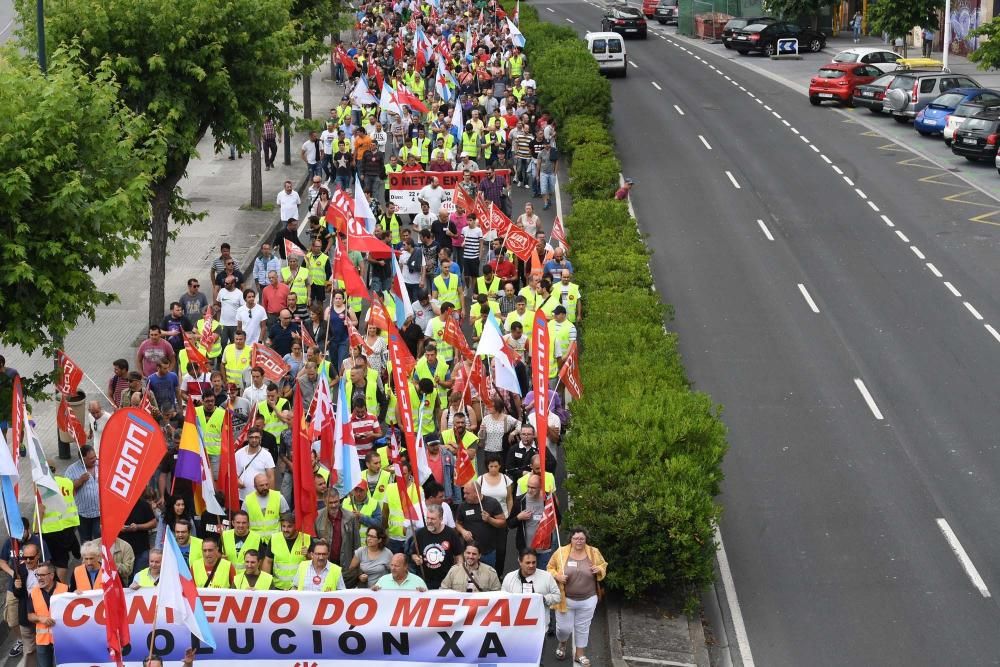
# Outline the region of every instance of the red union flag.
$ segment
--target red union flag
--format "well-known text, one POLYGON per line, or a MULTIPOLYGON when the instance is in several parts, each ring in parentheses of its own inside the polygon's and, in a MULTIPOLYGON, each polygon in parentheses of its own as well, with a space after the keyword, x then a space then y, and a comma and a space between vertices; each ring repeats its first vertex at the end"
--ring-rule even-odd
POLYGON ((573 341, 567 351, 563 365, 559 372, 559 379, 573 398, 579 400, 582 396, 583 390, 580 375, 577 342, 573 341))
POLYGON ((537 309, 535 313, 531 337, 531 354, 532 386, 534 394, 535 424, 536 438, 540 461, 540 468, 544 475, 547 449, 547 435, 549 411, 549 404, 548 383, 550 371, 550 342, 546 315, 542 309, 537 309))
POLYGON ((526 231, 519 227, 512 225, 507 232, 505 239, 506 245, 508 249, 525 262, 529 261, 531 256, 536 251, 536 239, 526 231))
POLYGON ((59 391, 65 395, 70 395, 75 394, 79 385, 83 378, 83 372, 81 368, 75 364, 63 350, 58 350, 57 359, 60 371, 60 379, 56 386, 59 391))
POLYGON ((466 211, 475 211, 475 202, 468 194, 460 184, 456 184, 453 191, 452 199, 456 206, 466 211))
POLYGON ((351 250, 363 252, 380 252, 388 254, 392 254, 392 249, 382 241, 377 238, 367 230, 362 222, 352 216, 347 223, 348 244, 351 250))
MULTIPOLYGON (((534 549, 542 551, 546 551, 551 548, 551 539, 553 530, 557 528, 558 524, 556 510, 554 500, 554 494, 546 494, 546 500, 544 506, 542 518, 539 523, 536 529, 535 535, 530 546, 534 549)), ((542 485, 544 489, 544 479, 542 485)))
MULTIPOLYGON (((184 347, 187 353, 189 364, 194 364, 201 373, 208 373, 210 367, 207 358, 197 348, 191 341, 189 333, 183 332, 184 347)), ((186 373, 188 369, 177 369, 181 374, 186 373)))
POLYGON ((252 345, 251 362, 250 367, 259 366, 263 369, 265 377, 272 382, 278 382, 291 371, 290 367, 277 352, 260 343, 256 343, 252 345))
POLYGON ((488 215, 490 220, 489 224, 491 229, 500 235, 507 235, 510 230, 514 226, 512 222, 502 211, 499 207, 491 203, 489 207, 488 215))
POLYGON ((24 399, 21 387, 21 379, 18 374, 13 380, 11 410, 11 429, 10 434, 11 440, 10 445, 12 449, 15 465, 18 460, 18 455, 23 433, 23 422, 25 411, 24 399))
POLYGON ((305 251, 299 246, 286 237, 284 240, 284 249, 286 258, 290 256, 295 255, 303 257, 305 256, 305 251))
POLYGON ((570 248, 566 238, 566 230, 560 218, 557 215, 554 219, 551 233, 551 237, 557 240, 562 247, 567 250, 570 248))
POLYGON ((65 433, 69 433, 78 447, 82 447, 87 442, 86 432, 83 426, 70 407, 64 395, 60 398, 60 402, 57 413, 57 428, 65 433))
POLYGON ((442 338, 444 342, 455 347, 466 359, 471 359, 475 357, 475 354, 470 347, 463 332, 455 319, 450 317, 446 323, 442 338))
POLYGON ((327 209, 326 214, 326 222, 335 229, 338 233, 346 233, 346 229, 348 220, 353 217, 354 203, 352 198, 338 186, 331 196, 330 205, 327 209))

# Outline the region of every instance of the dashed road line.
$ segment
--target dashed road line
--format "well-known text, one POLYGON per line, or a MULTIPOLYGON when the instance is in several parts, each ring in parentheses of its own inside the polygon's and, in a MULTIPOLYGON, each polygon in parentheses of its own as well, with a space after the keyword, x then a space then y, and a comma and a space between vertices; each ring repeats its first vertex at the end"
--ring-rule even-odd
POLYGON ((933 275, 938 278, 943 278, 943 275, 937 268, 933 263, 927 262, 926 264, 927 268, 931 271, 933 275))
POLYGON ((698 135, 698 137, 703 144, 707 150, 712 150, 712 146, 709 143, 705 138, 704 136, 700 135, 698 135))
POLYGON ((651 82, 652 86, 656 88, 658 90, 662 90, 661 86, 656 82, 654 81, 655 82, 651 82))
POLYGON ((922 252, 917 246, 911 244, 910 249, 919 259, 924 260, 926 259, 925 255, 922 252))
POLYGON ((938 518, 936 521, 949 546, 956 556, 960 564, 973 585, 985 599, 991 597, 990 591, 978 571, 945 518, 938 518))
POLYGON ((677 105, 672 105, 677 112, 681 116, 685 115, 684 111, 677 105))
POLYGON ((826 155, 821 153, 820 156, 827 164, 832 164, 832 162, 826 155))
POLYGON ((571 19, 567 17, 568 18, 565 18, 566 21, 572 24, 576 23, 571 19))
POLYGON ((831 165, 833 170, 839 175, 843 175, 843 171, 836 165, 831 165))
POLYGON ((884 416, 879 409, 872 396, 865 384, 860 378, 855 378, 854 382, 860 393, 877 420, 884 420, 884 416))
POLYGON ((950 281, 944 281, 944 286, 956 297, 961 299, 962 295, 954 286, 950 281))
POLYGON ((741 187, 731 172, 727 170, 725 172, 731 182, 736 189, 741 189, 741 187))
POLYGON ((547 7, 545 8, 548 12, 553 13, 555 13, 555 9, 554 11, 551 7, 547 7))
POLYGON ((897 229, 896 232, 897 236, 905 243, 909 244, 910 242, 909 238, 900 230, 897 229))
POLYGON ((774 238, 766 225, 762 219, 758 219, 757 222, 764 234, 768 240, 773 242, 774 238))
POLYGON ((1000 334, 991 324, 986 324, 985 327, 992 336, 1000 343, 1000 334))
POLYGON ((814 313, 818 314, 821 312, 812 298, 804 284, 800 283, 799 282, 798 287, 800 292, 810 308, 814 313))
POLYGON ((866 193, 859 188, 855 188, 855 191, 860 198, 864 200, 868 200, 866 193))
POLYGON ((632 60, 629 61, 629 65, 635 68, 639 68, 639 66, 632 60))
POLYGON ((855 184, 854 184, 853 180, 848 177, 849 176, 844 175, 843 178, 846 183, 851 187, 854 187, 855 184))
POLYGON ((871 209, 875 212, 879 212, 880 210, 878 206, 872 201, 868 200, 867 203, 871 209))
POLYGON ((969 311, 977 320, 982 321, 984 318, 972 304, 967 301, 964 301, 963 304, 969 311))
POLYGON ((892 220, 887 216, 883 214, 882 216, 881 214, 881 218, 885 223, 885 224, 891 228, 895 226, 892 220))

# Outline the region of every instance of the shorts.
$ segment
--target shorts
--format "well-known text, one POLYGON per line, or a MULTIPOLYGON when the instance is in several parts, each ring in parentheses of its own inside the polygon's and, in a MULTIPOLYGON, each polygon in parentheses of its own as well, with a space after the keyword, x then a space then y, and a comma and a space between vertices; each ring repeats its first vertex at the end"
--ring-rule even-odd
POLYGON ((542 194, 554 194, 555 182, 555 173, 546 173, 542 172, 539 175, 540 190, 542 194))
POLYGON ((6 595, 5 620, 9 628, 13 629, 19 625, 19 601, 12 591, 8 591, 6 595))
POLYGON ((462 258, 463 276, 475 278, 480 276, 480 259, 468 259, 462 258))

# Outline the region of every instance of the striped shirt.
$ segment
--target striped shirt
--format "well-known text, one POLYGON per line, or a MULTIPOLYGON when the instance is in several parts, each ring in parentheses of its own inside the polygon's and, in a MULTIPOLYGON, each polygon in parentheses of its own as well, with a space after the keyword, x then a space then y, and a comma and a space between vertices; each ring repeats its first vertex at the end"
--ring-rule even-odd
POLYGON ((262 135, 264 140, 276 140, 276 131, 275 126, 272 120, 268 119, 264 121, 262 135))
MULTIPOLYGON (((91 477, 81 486, 74 493, 79 515, 85 518, 95 518, 100 517, 98 474, 97 465, 91 473, 91 477)), ((74 481, 88 471, 82 461, 78 461, 66 469, 65 477, 74 481)))

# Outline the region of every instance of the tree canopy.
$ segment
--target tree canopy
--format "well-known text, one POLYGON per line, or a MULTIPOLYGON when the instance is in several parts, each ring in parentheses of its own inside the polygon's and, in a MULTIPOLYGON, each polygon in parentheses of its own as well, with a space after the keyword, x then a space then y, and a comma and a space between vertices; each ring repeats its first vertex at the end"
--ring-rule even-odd
POLYGON ((871 32, 877 34, 886 33, 892 38, 905 36, 916 26, 926 27, 937 30, 939 23, 937 13, 944 8, 944 0, 877 0, 874 4, 870 5, 868 17, 871 32))
MULTIPOLYGON (((46 38, 52 46, 77 40, 85 66, 94 72, 102 63, 121 80, 120 97, 129 108, 146 116, 167 144, 165 168, 153 182, 148 230, 151 250, 149 318, 157 321, 164 313, 164 280, 170 220, 186 224, 196 218, 178 185, 204 134, 210 129, 217 144, 230 143, 249 149, 249 126, 267 112, 277 113, 287 98, 295 73, 292 68, 302 59, 290 13, 291 0, 229 0, 220 3, 200 0, 46 0, 46 38)), ((34 0, 17 0, 17 8, 24 30, 22 47, 33 51, 34 0)))
POLYGON ((164 148, 161 138, 145 119, 123 106, 110 63, 96 59, 86 72, 75 48, 57 50, 51 57, 47 77, 41 74, 36 63, 9 49, 0 52, 0 166, 0 259, 6 269, 0 273, 0 344, 18 347, 29 355, 39 350, 51 355, 82 315, 93 319, 96 306, 113 303, 115 295, 97 289, 92 272, 108 272, 138 253, 148 225, 150 184, 162 172, 164 148))
POLYGON ((988 41, 981 40, 978 48, 970 54, 969 59, 977 64, 981 70, 1000 69, 1000 17, 999 15, 970 33, 972 36, 986 37, 988 41))

